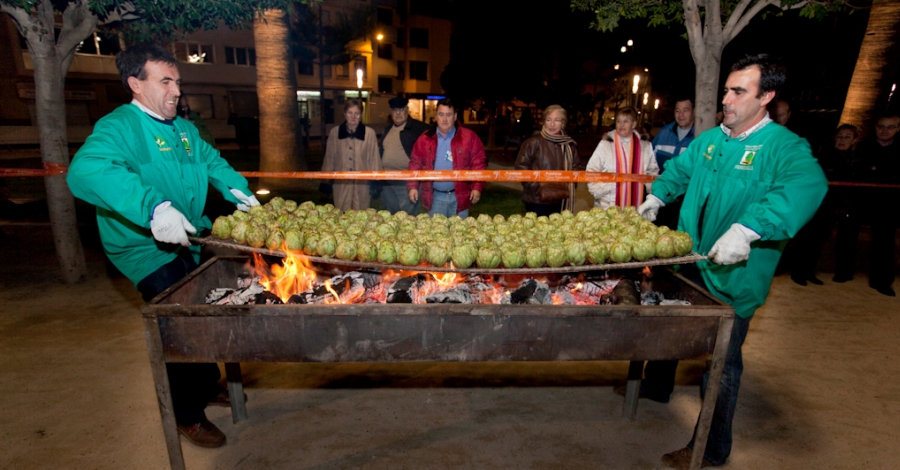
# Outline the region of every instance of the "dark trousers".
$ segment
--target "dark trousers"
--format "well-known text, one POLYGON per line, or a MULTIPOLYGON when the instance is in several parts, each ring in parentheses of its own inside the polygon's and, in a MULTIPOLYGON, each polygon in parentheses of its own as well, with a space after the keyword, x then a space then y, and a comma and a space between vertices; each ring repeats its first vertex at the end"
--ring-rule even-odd
MULTIPOLYGON (((219 367, 214 363, 168 363, 167 370, 176 422, 181 425, 190 425, 206 420, 204 411, 207 403, 223 389, 218 383, 220 376, 219 367)), ((139 282, 137 287, 145 302, 148 302, 169 287, 183 278, 197 267, 188 250, 182 249, 178 258, 160 268, 139 282)))
MULTIPOLYGON (((704 460, 716 465, 723 465, 730 454, 733 440, 732 433, 732 425, 743 368, 742 357, 742 346, 749 328, 750 318, 745 319, 735 316, 733 327, 726 356, 720 388, 715 407, 704 456, 704 460)), ((652 390, 656 393, 667 391, 664 395, 667 399, 674 386, 674 379, 678 361, 648 361, 645 371, 645 379, 640 386, 646 394, 652 390)), ((701 286, 705 285, 699 277, 699 273, 694 266, 690 264, 690 268, 681 270, 681 274, 701 286)), ((708 371, 703 374, 701 385, 701 397, 705 396, 709 375, 708 371)), ((693 437, 687 446, 693 448, 693 437)))
POLYGON ((554 213, 560 213, 562 209, 564 200, 550 203, 524 203, 526 212, 535 212, 537 216, 548 216, 554 213))
POLYGON ((827 197, 813 217, 798 233, 792 241, 791 248, 793 252, 790 268, 792 278, 800 280, 807 280, 813 278, 823 247, 831 235, 834 222, 833 215, 834 205, 827 197))
POLYGON ((839 223, 836 244, 836 262, 835 277, 852 278, 856 268, 856 256, 859 233, 864 223, 868 221, 871 229, 872 237, 869 270, 869 283, 872 288, 889 288, 895 280, 895 239, 897 227, 896 216, 890 215, 880 217, 873 214, 870 218, 857 211, 850 211, 839 223))

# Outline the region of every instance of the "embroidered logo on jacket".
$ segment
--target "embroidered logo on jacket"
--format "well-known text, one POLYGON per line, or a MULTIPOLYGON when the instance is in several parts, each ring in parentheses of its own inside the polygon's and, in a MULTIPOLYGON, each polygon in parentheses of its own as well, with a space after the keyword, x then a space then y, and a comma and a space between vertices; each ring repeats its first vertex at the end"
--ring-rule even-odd
POLYGON ((708 146, 707 150, 703 155, 706 159, 711 160, 713 159, 712 155, 714 151, 715 147, 716 146, 712 144, 708 146))
POLYGON ((158 146, 160 151, 172 151, 171 147, 168 147, 168 145, 166 141, 162 138, 157 136, 154 137, 156 143, 158 146))
POLYGON ((746 150, 740 162, 740 165, 744 165, 747 166, 752 165, 753 159, 754 159, 756 155, 756 151, 752 151, 746 150))
POLYGON ((186 133, 182 132, 183 133, 180 133, 181 142, 188 156, 192 156, 192 153, 190 144, 186 133))

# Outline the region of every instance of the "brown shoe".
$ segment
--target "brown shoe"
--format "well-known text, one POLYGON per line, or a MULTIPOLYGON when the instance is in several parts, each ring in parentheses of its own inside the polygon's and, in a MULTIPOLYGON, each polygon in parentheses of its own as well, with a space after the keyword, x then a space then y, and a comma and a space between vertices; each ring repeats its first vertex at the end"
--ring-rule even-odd
POLYGON ((178 433, 184 436, 192 443, 198 446, 206 448, 217 448, 226 445, 226 437, 224 433, 212 423, 205 418, 201 422, 191 425, 177 425, 178 433))
MULTIPOLYGON (((661 460, 664 464, 676 469, 683 470, 688 470, 690 466, 692 454, 692 449, 686 447, 664 455, 661 460)), ((701 468, 716 467, 719 465, 714 465, 708 462, 704 459, 701 464, 701 468)))
MULTIPOLYGON (((227 389, 222 389, 222 391, 208 402, 208 406, 231 407, 230 395, 227 389)), ((243 395, 245 404, 247 401, 247 396, 245 392, 243 395)))

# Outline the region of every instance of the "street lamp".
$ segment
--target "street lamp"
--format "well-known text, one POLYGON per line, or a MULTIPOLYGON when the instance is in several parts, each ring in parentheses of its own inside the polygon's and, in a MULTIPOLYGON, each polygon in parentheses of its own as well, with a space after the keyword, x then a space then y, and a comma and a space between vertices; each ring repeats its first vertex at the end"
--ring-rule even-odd
POLYGON ((624 53, 627 51, 627 47, 626 46, 622 46, 620 50, 623 54, 624 53))
POLYGON ((383 40, 384 36, 382 33, 378 33, 376 37, 377 41, 379 41, 379 42, 383 40))
POLYGON ((629 39, 626 44, 628 45, 626 46, 633 46, 633 40, 629 39))
POLYGON ((649 95, 650 94, 645 92, 643 96, 643 105, 647 105, 648 103, 649 95))
POLYGON ((659 106, 660 100, 658 99, 656 99, 654 103, 654 110, 657 110, 659 106))
POLYGON ((640 75, 639 74, 635 74, 633 80, 633 85, 632 92, 633 94, 637 94, 639 86, 640 79, 640 75))
POLYGON ((619 66, 620 68, 619 64, 617 64, 614 66, 614 70, 619 70, 619 66))

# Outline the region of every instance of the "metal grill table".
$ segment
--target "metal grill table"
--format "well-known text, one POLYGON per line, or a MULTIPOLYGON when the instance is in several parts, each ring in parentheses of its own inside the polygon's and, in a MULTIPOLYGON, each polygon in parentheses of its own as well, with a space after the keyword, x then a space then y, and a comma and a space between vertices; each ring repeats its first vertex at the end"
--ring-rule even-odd
MULTIPOLYGON (((623 413, 633 419, 636 411, 641 361, 687 359, 712 355, 709 384, 695 436, 696 449, 704 449, 718 391, 733 320, 733 309, 669 269, 654 273, 654 289, 667 297, 690 300, 691 306, 598 305, 594 306, 415 304, 306 305, 254 305, 236 306, 204 305, 204 297, 210 289, 232 285, 248 260, 244 258, 213 258, 141 309, 171 468, 185 469, 172 404, 165 363, 190 362, 224 362, 231 397, 243 397, 239 362, 398 362, 565 361, 632 360, 623 413)), ((235 422, 248 417, 243 400, 232 400, 232 415, 235 422)), ((701 452, 695 453, 691 468, 700 469, 701 452)))

